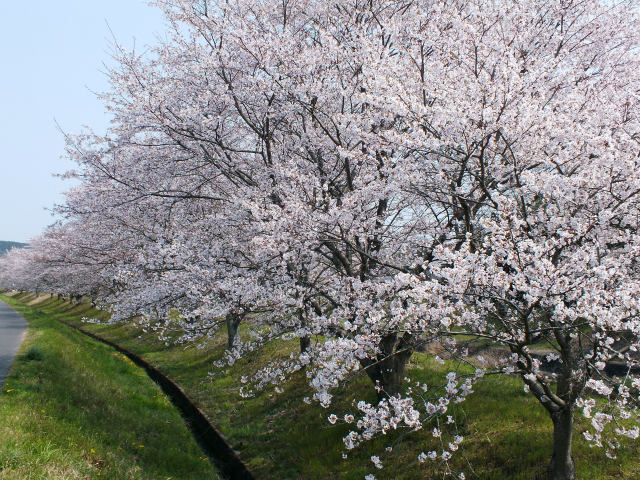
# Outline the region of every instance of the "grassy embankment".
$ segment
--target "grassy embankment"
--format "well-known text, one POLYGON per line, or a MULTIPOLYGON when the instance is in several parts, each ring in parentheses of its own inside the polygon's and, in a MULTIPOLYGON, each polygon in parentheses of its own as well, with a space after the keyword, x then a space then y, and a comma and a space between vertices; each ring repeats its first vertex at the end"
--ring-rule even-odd
MULTIPOLYGON (((75 324, 109 339, 142 356, 180 384, 229 439, 259 479, 361 479, 367 473, 373 473, 380 479, 441 478, 430 461, 420 466, 415 458, 422 451, 439 450, 438 441, 431 437, 431 427, 402 437, 399 433, 368 443, 351 452, 348 459, 342 459, 342 437, 350 430, 347 424, 330 425, 326 420, 328 413, 350 413, 353 399, 368 398, 372 403, 375 398, 369 380, 357 376, 346 390, 338 392, 334 405, 326 411, 315 404, 307 405, 300 400, 310 394, 302 372, 282 387, 284 392, 265 391, 247 400, 237 395, 241 377, 253 373, 257 368, 278 357, 286 357, 297 345, 274 342, 209 378, 213 362, 223 356, 226 338, 223 331, 204 347, 164 344, 130 326, 82 324, 81 317, 97 315, 89 305, 71 305, 54 298, 43 298, 36 304, 40 312, 75 324), (368 457, 383 450, 384 469, 376 470, 368 457), (385 453, 382 448, 392 440, 395 444, 392 453, 385 453)), ((527 479, 544 478, 551 451, 551 423, 546 413, 529 394, 525 393, 519 380, 505 377, 488 377, 476 386, 474 394, 457 411, 459 432, 465 436, 461 451, 454 458, 452 466, 459 471, 464 471, 467 479, 527 479)), ((640 479, 639 447, 631 441, 621 449, 616 460, 606 459, 603 451, 590 448, 580 435, 576 435, 574 454, 580 479, 640 479)), ((450 366, 439 366, 429 355, 414 355, 408 372, 413 378, 435 383, 450 366)), ((583 421, 580 417, 577 427, 579 431, 583 421)))
POLYGON ((218 475, 198 447, 180 416, 161 391, 146 375, 127 358, 108 347, 56 322, 44 311, 5 297, 0 297, 23 314, 29 320, 29 328, 19 354, 0 393, 0 479, 30 480, 111 479, 115 480, 216 479, 218 475))

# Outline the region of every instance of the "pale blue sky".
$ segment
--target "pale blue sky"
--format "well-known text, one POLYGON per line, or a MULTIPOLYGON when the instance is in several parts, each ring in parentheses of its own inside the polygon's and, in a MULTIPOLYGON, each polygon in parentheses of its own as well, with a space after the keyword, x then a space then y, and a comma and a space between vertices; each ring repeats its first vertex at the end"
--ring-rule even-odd
POLYGON ((110 123, 103 107, 90 91, 104 91, 108 87, 103 64, 109 64, 112 39, 111 30, 122 46, 139 50, 152 43, 166 31, 162 13, 142 0, 0 0, 0 240, 25 241, 43 231, 54 219, 45 209, 62 200, 60 193, 68 188, 69 183, 53 177, 53 173, 61 173, 73 167, 72 163, 61 157, 64 153, 64 140, 56 125, 56 120, 66 132, 79 132, 85 124, 102 133, 110 123))

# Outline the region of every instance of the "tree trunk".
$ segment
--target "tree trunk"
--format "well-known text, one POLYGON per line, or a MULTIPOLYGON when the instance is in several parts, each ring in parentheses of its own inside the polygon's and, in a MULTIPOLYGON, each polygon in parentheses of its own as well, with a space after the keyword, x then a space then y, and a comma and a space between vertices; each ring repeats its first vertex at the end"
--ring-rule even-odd
POLYGON ((377 393, 379 401, 380 400, 397 395, 401 392, 404 377, 405 368, 414 350, 407 345, 412 341, 410 334, 405 334, 402 338, 398 338, 397 334, 392 334, 382 338, 380 345, 381 353, 375 358, 361 360, 361 363, 372 382, 378 387, 377 393))
MULTIPOLYGON (((310 336, 307 335, 299 337, 300 345, 300 353, 305 353, 309 348, 311 344, 311 340, 310 336)), ((307 319, 306 310, 301 308, 297 311, 300 327, 307 327, 307 319)))
POLYGON ((309 348, 311 344, 311 338, 308 336, 302 336, 304 337, 300 337, 300 353, 305 353, 309 348))
POLYGON ((573 408, 566 408, 552 414, 552 418, 554 427, 553 438, 553 452, 551 462, 549 468, 549 480, 576 480, 575 467, 572 456, 573 410, 573 408))
POLYGON ((405 372, 406 361, 401 358, 396 359, 392 357, 384 360, 370 359, 362 360, 361 362, 367 374, 377 388, 378 387, 377 393, 379 401, 394 395, 400 394, 405 372))
POLYGON ((395 356, 394 361, 389 365, 384 364, 382 369, 383 385, 384 391, 390 396, 394 396, 400 393, 404 379, 404 373, 407 361, 400 357, 395 356))
POLYGON ((226 316, 226 320, 228 339, 228 349, 232 349, 234 345, 237 334, 238 328, 243 316, 235 313, 228 313, 226 316))

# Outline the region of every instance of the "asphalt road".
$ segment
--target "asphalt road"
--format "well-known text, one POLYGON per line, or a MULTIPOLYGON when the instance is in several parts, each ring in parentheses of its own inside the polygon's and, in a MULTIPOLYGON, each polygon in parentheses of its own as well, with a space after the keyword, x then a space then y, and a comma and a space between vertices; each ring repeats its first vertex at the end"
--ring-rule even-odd
POLYGON ((0 386, 3 385, 4 381, 16 355, 28 325, 26 320, 7 305, 0 301, 0 386))

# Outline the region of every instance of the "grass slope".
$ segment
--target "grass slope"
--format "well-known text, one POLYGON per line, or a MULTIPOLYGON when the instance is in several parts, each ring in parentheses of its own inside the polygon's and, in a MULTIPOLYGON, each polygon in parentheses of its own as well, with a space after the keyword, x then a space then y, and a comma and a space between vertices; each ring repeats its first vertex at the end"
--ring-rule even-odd
MULTIPOLYGON (((333 406, 326 411, 316 404, 308 405, 300 400, 310 394, 303 372, 283 386, 283 394, 265 391, 252 398, 242 399, 238 394, 239 379, 276 358, 286 357, 298 344, 274 342, 209 378, 213 361, 223 357, 226 339, 223 331, 205 346, 166 345, 130 326, 82 324, 81 317, 96 314, 88 305, 72 306, 57 299, 42 297, 36 307, 46 314, 71 322, 120 344, 142 356, 178 382, 220 428, 260 479, 362 479, 365 474, 374 473, 378 479, 395 479, 442 478, 434 463, 419 464, 416 457, 421 451, 440 450, 439 442, 431 436, 431 427, 405 436, 401 431, 363 445, 350 453, 348 459, 342 459, 342 438, 350 431, 347 424, 330 425, 326 419, 329 413, 342 414, 353 411, 352 403, 355 398, 376 401, 371 385, 366 378, 356 377, 346 390, 338 392, 333 406), (371 455, 380 454, 385 469, 376 470, 370 460, 371 455), (394 442, 393 452, 384 452, 384 445, 394 442)), ((451 466, 458 471, 464 471, 467 479, 544 479, 551 451, 551 423, 545 411, 530 395, 525 393, 519 380, 506 377, 488 377, 475 387, 475 393, 457 411, 460 433, 466 437, 451 466)), ((601 450, 589 448, 580 435, 576 435, 574 454, 580 479, 640 479, 639 447, 631 441, 621 449, 616 460, 607 459, 601 450)), ((440 366, 429 355, 415 355, 407 371, 413 379, 437 383, 451 365, 440 366)), ((582 421, 578 418, 578 432, 582 421)))
POLYGON ((29 319, 29 328, 20 352, 0 393, 0 479, 44 479, 51 480, 88 479, 139 480, 218 479, 218 475, 202 454, 179 415, 160 390, 146 375, 144 371, 110 348, 60 324, 43 311, 5 297, 0 297, 29 319))

